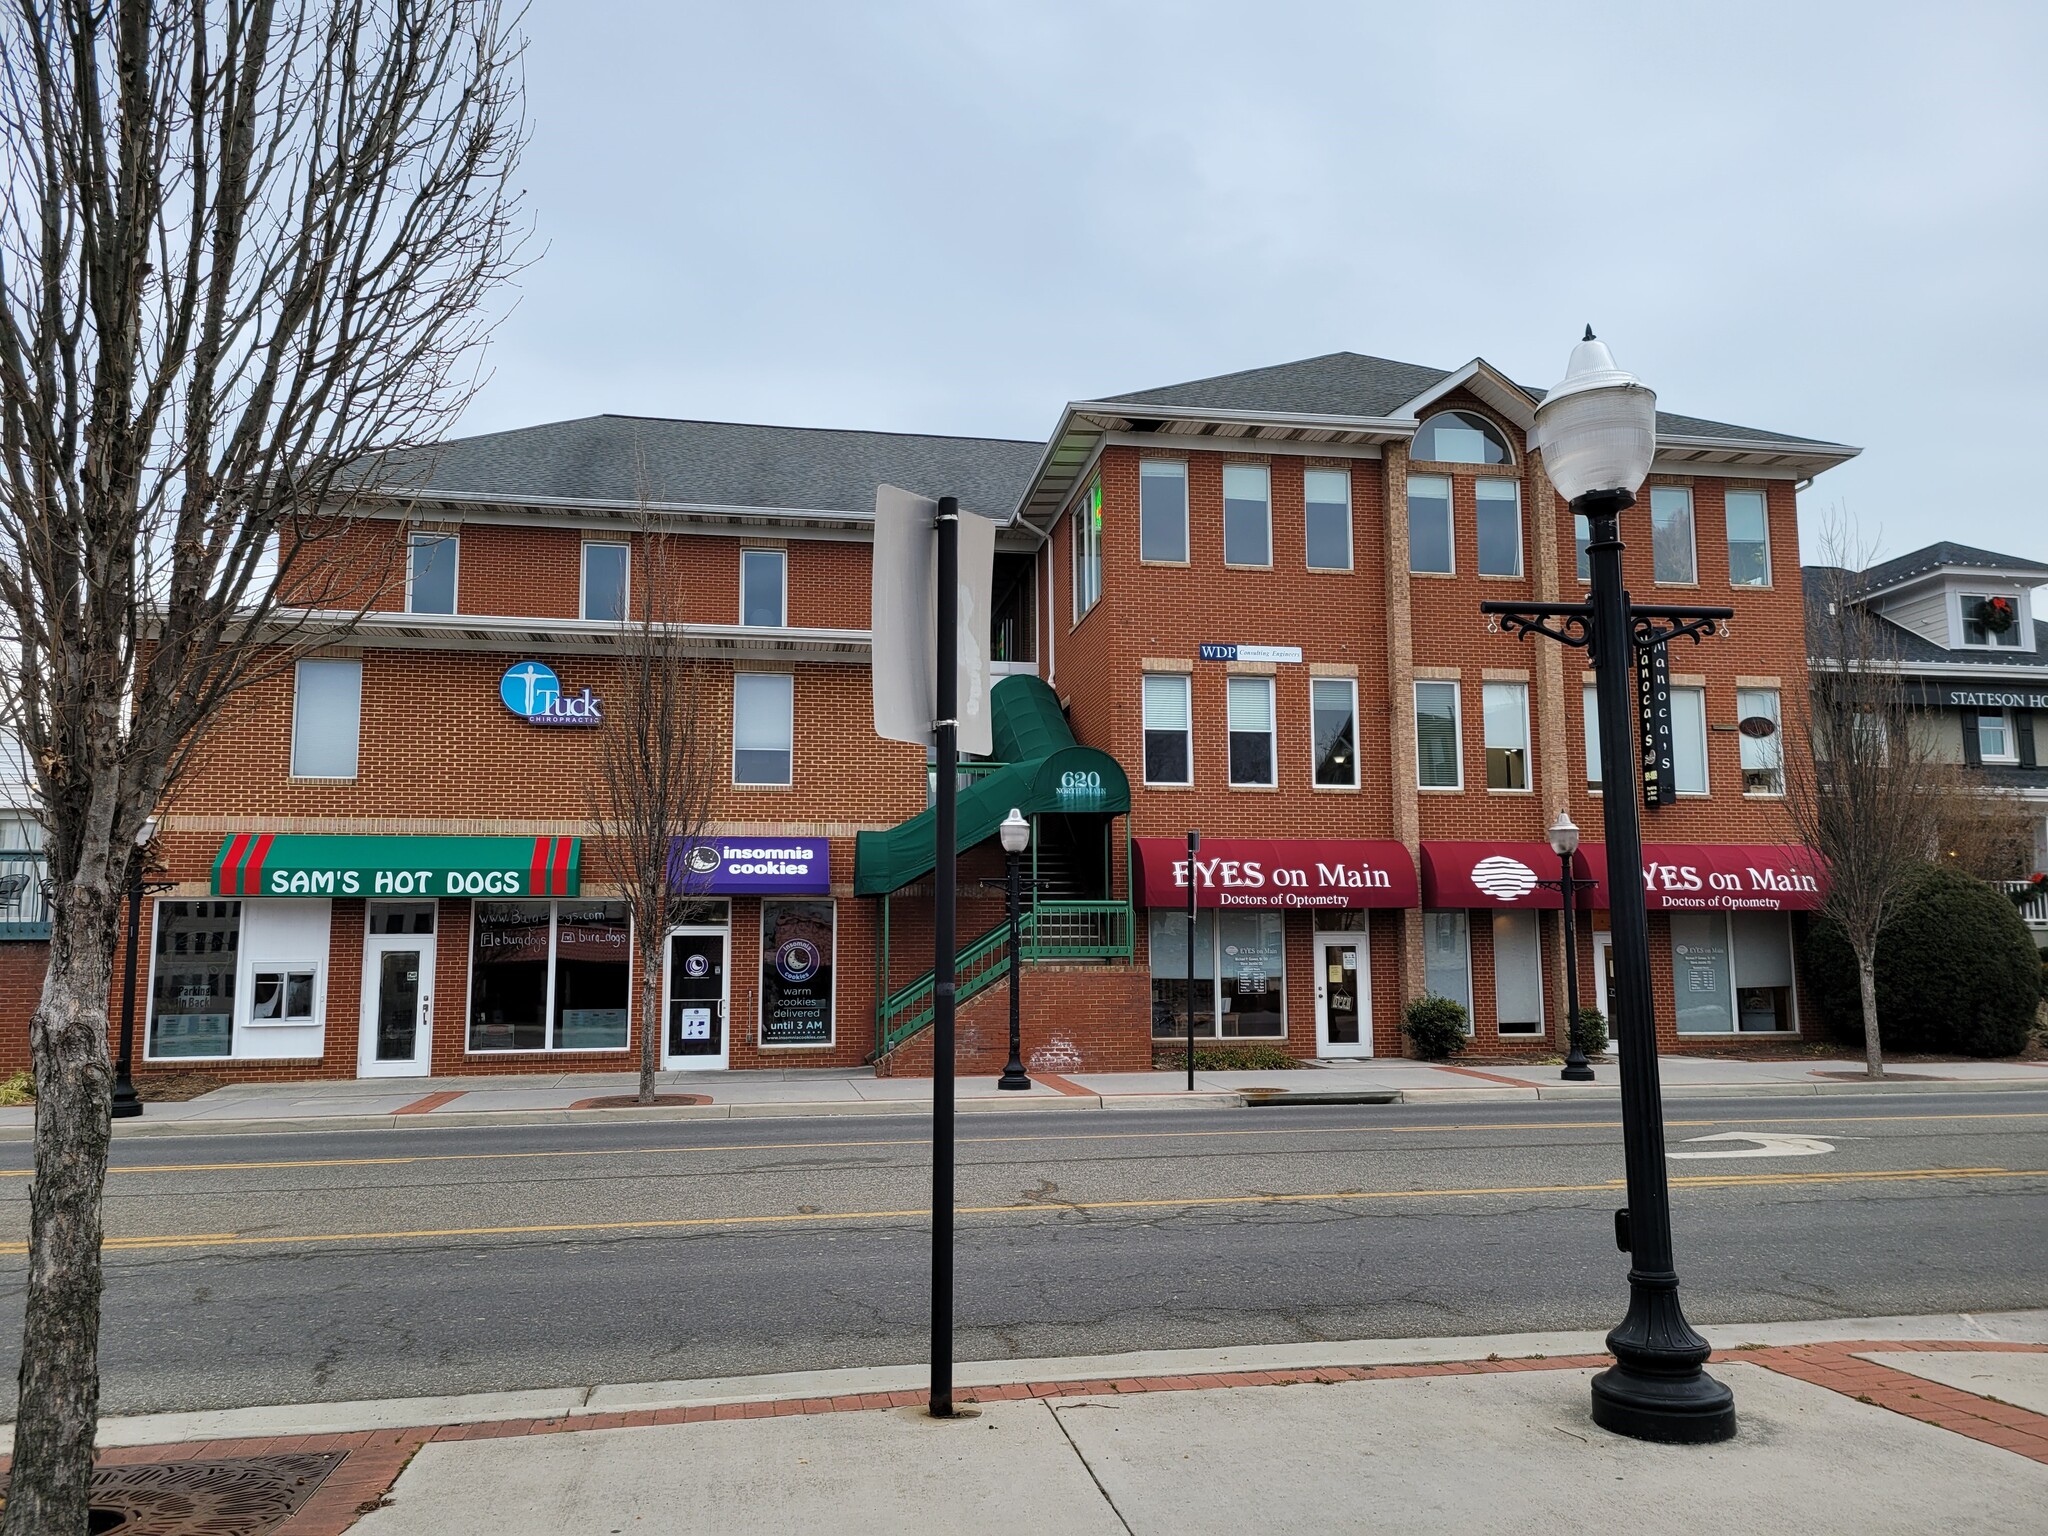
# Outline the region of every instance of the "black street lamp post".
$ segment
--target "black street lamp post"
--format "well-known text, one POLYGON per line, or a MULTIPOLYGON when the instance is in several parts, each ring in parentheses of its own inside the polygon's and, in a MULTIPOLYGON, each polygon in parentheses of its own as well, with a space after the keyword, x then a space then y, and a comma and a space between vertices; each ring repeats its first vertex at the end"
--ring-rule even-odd
POLYGON ((1020 859, 1030 839, 1030 825, 1019 808, 1013 807, 999 827, 1000 840, 1007 857, 1007 885, 1009 928, 1009 1053, 1005 1068, 996 1085, 999 1090, 1027 1091, 1033 1086, 1021 1060, 1021 1027, 1020 1004, 1022 877, 1020 859))
POLYGON ((1580 1000, 1575 919, 1576 891, 1588 882, 1576 878, 1572 864, 1579 844, 1579 830, 1566 812, 1561 812, 1547 834, 1552 848, 1560 858, 1560 877, 1555 880, 1538 880, 1539 887, 1558 890, 1561 894, 1567 1004, 1567 1056, 1559 1077, 1565 1081, 1591 1082, 1596 1077, 1581 1047, 1578 1032, 1580 1000))
POLYGON ((135 999, 140 938, 140 905, 145 891, 144 864, 157 827, 157 818, 147 817, 136 835, 137 849, 132 861, 128 886, 127 944, 118 1057, 116 1061, 111 1106, 111 1119, 139 1117, 145 1112, 132 1080, 135 999))
POLYGON ((1555 487, 1589 526, 1590 603, 1481 603, 1497 627, 1590 649, 1596 680, 1615 987, 1611 1007, 1618 1027, 1627 1205, 1616 1217, 1617 1245, 1631 1255, 1629 1308, 1606 1341, 1617 1362, 1592 1380, 1592 1417, 1612 1432, 1652 1441, 1705 1444, 1735 1434, 1733 1393, 1703 1370, 1711 1349, 1683 1315, 1674 1258, 1649 959, 1629 684, 1636 652, 1682 637, 1699 638, 1732 615, 1732 609, 1633 605, 1624 587, 1619 519, 1650 470, 1655 450, 1655 395, 1617 365, 1589 328, 1571 358, 1566 379, 1543 398, 1532 437, 1555 487))

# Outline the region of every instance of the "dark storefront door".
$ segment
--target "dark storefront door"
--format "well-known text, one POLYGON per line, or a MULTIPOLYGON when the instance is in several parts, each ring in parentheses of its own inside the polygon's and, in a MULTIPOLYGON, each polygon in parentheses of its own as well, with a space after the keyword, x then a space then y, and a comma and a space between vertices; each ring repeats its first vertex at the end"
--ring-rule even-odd
POLYGON ((674 1069, 717 1069, 727 1066, 726 1008, 728 979, 726 930, 676 930, 669 939, 665 1048, 665 1066, 674 1069))

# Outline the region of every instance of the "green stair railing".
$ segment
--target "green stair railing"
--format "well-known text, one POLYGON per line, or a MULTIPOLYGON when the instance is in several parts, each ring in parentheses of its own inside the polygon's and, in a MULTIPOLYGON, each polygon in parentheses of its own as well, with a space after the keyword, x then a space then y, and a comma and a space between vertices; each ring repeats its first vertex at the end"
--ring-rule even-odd
MULTIPOLYGON (((1039 903, 1020 914, 1023 958, 1027 959, 1127 958, 1131 955, 1132 914, 1124 901, 1063 901, 1039 903)), ((882 1056, 932 1024, 935 1010, 934 975, 930 970, 883 999, 875 1057, 882 1056)), ((1007 918, 956 954, 956 1007, 1007 976, 1009 954, 1009 926, 1007 918)))

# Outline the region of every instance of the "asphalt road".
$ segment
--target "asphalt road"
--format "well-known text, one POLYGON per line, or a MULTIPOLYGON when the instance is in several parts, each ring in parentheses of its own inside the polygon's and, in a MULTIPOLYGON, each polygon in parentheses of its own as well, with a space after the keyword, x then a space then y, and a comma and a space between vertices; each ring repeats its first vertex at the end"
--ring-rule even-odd
MULTIPOLYGON (((887 1117, 182 1137, 119 1141, 108 1187, 104 1407, 114 1413, 662 1379, 925 1359, 929 1154, 923 1120, 887 1117)), ((1614 1106, 1523 1105, 1013 1114, 960 1120, 958 1359, 1260 1342, 1609 1326, 1621 1314, 1627 1260, 1612 1245, 1622 1154, 1614 1106)), ((1666 1133, 1673 1151, 1741 1151, 1749 1142, 1691 1140, 1752 1131, 1822 1138, 1827 1153, 1674 1160, 1677 1248, 1689 1314, 1703 1323, 2048 1306, 2048 1095, 2016 1093, 1671 1103, 1666 1133)), ((0 1372, 13 1380, 24 1269, 27 1145, 0 1147, 0 1372)))

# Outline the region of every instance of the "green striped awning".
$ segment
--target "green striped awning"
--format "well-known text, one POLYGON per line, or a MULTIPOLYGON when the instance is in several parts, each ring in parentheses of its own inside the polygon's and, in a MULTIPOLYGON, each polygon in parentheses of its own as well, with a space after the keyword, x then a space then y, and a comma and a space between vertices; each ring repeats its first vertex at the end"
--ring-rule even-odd
POLYGON ((306 835, 239 832, 225 839, 213 865, 212 891, 223 896, 430 897, 501 896, 575 896, 580 894, 580 839, 576 837, 439 837, 306 835))

